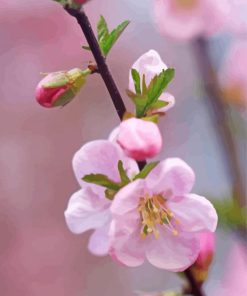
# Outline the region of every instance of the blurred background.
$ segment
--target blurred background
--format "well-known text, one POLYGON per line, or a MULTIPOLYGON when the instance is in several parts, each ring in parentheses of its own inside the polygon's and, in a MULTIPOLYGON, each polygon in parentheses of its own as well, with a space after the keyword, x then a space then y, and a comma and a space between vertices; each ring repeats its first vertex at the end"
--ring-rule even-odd
MULTIPOLYGON (((72 193, 79 188, 72 171, 71 160, 75 152, 87 141, 106 138, 111 131, 119 122, 110 98, 102 81, 98 75, 93 75, 75 100, 64 108, 46 109, 38 105, 34 97, 34 90, 41 77, 40 72, 49 72, 87 66, 88 61, 93 59, 89 53, 80 47, 86 43, 79 28, 74 19, 64 12, 60 5, 50 0, 35 1, 1 0, 0 7, 0 183, 0 281, 1 295, 8 296, 96 296, 100 295, 115 296, 130 296, 139 291, 160 291, 181 286, 181 280, 176 275, 158 270, 148 264, 138 268, 128 268, 117 265, 107 257, 101 258, 95 257, 88 252, 87 243, 90 233, 77 236, 69 232, 65 223, 63 214, 72 193)), ((176 69, 176 76, 168 90, 176 97, 176 106, 161 120, 160 125, 164 141, 164 148, 160 158, 173 157, 182 157, 194 170, 197 177, 194 191, 211 199, 226 200, 231 198, 231 186, 218 136, 213 125, 202 84, 191 41, 182 42, 161 36, 154 25, 152 0, 109 0, 99 1, 93 0, 85 7, 89 17, 95 27, 99 14, 104 15, 112 28, 125 19, 131 19, 131 24, 116 45, 109 56, 108 63, 123 96, 128 85, 128 75, 130 67, 139 56, 152 48, 158 51, 166 64, 176 69)), ((243 296, 246 289, 247 268, 246 257, 246 245, 236 231, 219 227, 217 234, 217 249, 214 261, 205 289, 208 295, 216 296, 231 295, 243 296)), ((236 106, 233 102, 228 111, 231 119, 243 176, 246 176, 246 114, 243 107, 236 106)), ((232 45, 246 38, 244 34, 237 36, 229 30, 216 35, 210 39, 210 50, 216 69, 220 70, 232 45)), ((131 109, 131 104, 125 96, 126 105, 131 109)))

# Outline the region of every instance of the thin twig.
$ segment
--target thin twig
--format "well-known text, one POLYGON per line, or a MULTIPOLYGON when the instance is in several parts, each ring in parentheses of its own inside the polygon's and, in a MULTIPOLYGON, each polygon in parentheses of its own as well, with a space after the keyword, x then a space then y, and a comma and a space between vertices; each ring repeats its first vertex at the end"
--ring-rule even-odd
MULTIPOLYGON (((107 65, 104 57, 101 52, 98 42, 95 36, 88 18, 83 10, 79 11, 74 9, 72 9, 67 6, 66 5, 65 9, 69 14, 75 17, 81 28, 84 34, 90 48, 97 64, 99 73, 102 77, 109 92, 116 110, 119 116, 121 121, 126 110, 123 100, 110 72, 107 65)), ((187 278, 194 296, 204 296, 203 292, 202 292, 200 287, 197 283, 190 269, 185 270, 185 275, 187 278)), ((138 162, 140 170, 146 165, 146 161, 138 162)))
POLYGON ((97 40, 95 36, 88 18, 83 10, 79 11, 80 10, 73 9, 66 5, 65 9, 69 14, 75 17, 81 28, 84 34, 93 55, 98 66, 98 70, 100 73, 104 81, 110 95, 113 103, 121 121, 126 110, 125 106, 120 94, 106 63, 104 56, 103 56, 97 40))
POLYGON ((206 98, 210 108, 212 112, 212 118, 214 123, 215 129, 217 132, 218 138, 221 144, 223 153, 225 158, 224 160, 226 169, 231 180, 232 190, 232 196, 236 201, 240 207, 245 205, 245 184, 242 176, 238 158, 237 153, 236 144, 229 125, 229 119, 227 115, 228 107, 224 100, 213 65, 212 65, 208 49, 208 44, 206 40, 202 38, 198 38, 193 44, 197 60, 198 66, 201 72, 202 77, 204 84, 205 90, 207 94, 206 98))

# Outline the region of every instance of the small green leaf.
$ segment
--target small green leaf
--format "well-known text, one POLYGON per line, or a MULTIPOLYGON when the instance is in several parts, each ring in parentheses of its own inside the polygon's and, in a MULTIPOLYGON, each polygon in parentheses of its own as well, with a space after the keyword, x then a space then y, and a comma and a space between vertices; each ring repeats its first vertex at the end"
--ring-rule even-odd
POLYGON ((145 97, 140 96, 136 96, 133 98, 133 102, 135 103, 136 112, 136 116, 139 118, 143 117, 145 110, 147 102, 147 97, 143 96, 145 97))
POLYGON ((141 82, 139 73, 136 69, 132 68, 131 71, 132 78, 134 83, 136 94, 141 94, 141 82))
POLYGON ((173 79, 175 74, 175 70, 171 68, 170 68, 166 70, 163 70, 160 74, 155 76, 150 83, 148 87, 148 100, 146 108, 147 109, 155 103, 159 98, 167 86, 172 80, 173 79))
POLYGON ((147 95, 147 88, 145 74, 143 74, 142 83, 142 93, 143 95, 147 95))
POLYGON ((132 100, 136 97, 136 94, 132 91, 128 89, 126 91, 127 96, 132 100))
POLYGON ((129 179, 125 170, 123 166, 123 163, 120 159, 118 162, 118 170, 120 175, 121 181, 121 185, 125 185, 129 183, 130 181, 130 179, 129 179))
POLYGON ((98 40, 100 44, 109 36, 109 32, 107 24, 105 18, 101 15, 99 20, 97 24, 97 26, 98 40))
POLYGON ((105 187, 109 189, 114 190, 116 191, 120 189, 120 188, 119 184, 109 179, 106 175, 100 174, 88 174, 90 175, 86 175, 81 179, 84 181, 88 183, 91 183, 105 187))
POLYGON ((157 162, 151 162, 145 165, 145 166, 140 173, 135 176, 134 179, 134 180, 138 179, 142 179, 146 178, 149 173, 159 164, 159 161, 155 161, 157 162))
POLYGON ((120 36, 123 32, 130 22, 128 21, 124 21, 115 29, 108 35, 104 37, 104 40, 103 38, 101 42, 100 40, 100 46, 104 55, 107 56, 110 50, 116 42, 120 36))
POLYGON ((157 101, 150 106, 150 108, 155 109, 156 110, 164 107, 168 105, 169 103, 165 101, 159 100, 157 101))

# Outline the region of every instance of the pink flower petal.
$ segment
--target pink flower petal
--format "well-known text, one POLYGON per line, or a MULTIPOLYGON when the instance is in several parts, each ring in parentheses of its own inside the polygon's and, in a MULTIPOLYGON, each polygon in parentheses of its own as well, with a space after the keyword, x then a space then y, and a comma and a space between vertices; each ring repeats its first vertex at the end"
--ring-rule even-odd
MULTIPOLYGON (((133 64, 131 68, 133 68, 137 70, 140 74, 142 80, 143 74, 145 74, 145 80, 147 84, 149 84, 154 76, 157 75, 161 73, 163 69, 166 70, 167 68, 166 64, 163 62, 160 56, 157 51, 153 50, 149 50, 149 51, 145 53, 133 64)), ((133 91, 135 90, 135 89, 131 73, 131 71, 130 70, 129 77, 129 89, 133 91)))
POLYGON ((115 181, 119 182, 120 180, 118 169, 118 161, 122 159, 125 170, 126 169, 129 176, 135 175, 139 170, 137 165, 135 161, 125 156, 123 152, 120 147, 116 144, 106 140, 96 140, 98 141, 93 141, 86 144, 74 155, 73 162, 73 166, 76 177, 80 185, 83 186, 91 187, 93 191, 103 198, 104 198, 104 188, 100 186, 92 184, 87 183, 81 180, 83 176, 94 173, 98 173, 107 175, 111 179, 115 181))
POLYGON ((113 129, 108 138, 109 141, 112 142, 116 143, 117 142, 117 138, 119 133, 119 126, 117 126, 117 127, 113 129))
POLYGON ((190 192, 194 184, 195 180, 195 175, 192 169, 182 160, 178 158, 168 158, 157 165, 150 173, 147 177, 146 180, 148 188, 152 189, 156 193, 163 193, 167 198, 170 196, 178 196, 186 194, 190 192))
POLYGON ((175 100, 174 96, 167 92, 165 92, 160 96, 159 100, 167 102, 168 104, 164 107, 157 110, 159 112, 166 112, 173 107, 174 107, 175 103, 175 100))
POLYGON ((203 197, 195 194, 188 194, 179 202, 175 202, 172 200, 168 202, 168 206, 172 211, 176 219, 180 220, 180 226, 183 231, 193 232, 208 231, 214 232, 216 229, 218 219, 216 211, 210 201, 203 197))
POLYGON ((138 227, 138 217, 129 215, 127 220, 118 219, 114 219, 111 224, 110 231, 110 252, 109 252, 113 259, 127 266, 134 267, 141 265, 144 261, 145 257, 143 240, 141 239, 138 227))
POLYGON ((114 216, 119 216, 126 215, 128 212, 135 211, 138 213, 137 209, 140 198, 141 197, 146 193, 145 181, 140 179, 137 180, 132 182, 126 186, 124 187, 116 194, 114 199, 111 205, 111 211, 114 216))
POLYGON ((177 237, 170 233, 161 229, 159 238, 150 240, 148 247, 146 250, 146 257, 150 263, 158 268, 164 269, 175 272, 183 271, 191 265, 196 259, 199 253, 199 243, 198 239, 194 236, 190 234, 180 233, 177 237))
POLYGON ((109 237, 108 232, 109 234, 109 229, 110 225, 109 223, 100 228, 95 230, 91 236, 89 241, 88 248, 91 253, 98 256, 104 256, 108 254, 110 246, 109 237))
POLYGON ((66 222, 70 230, 74 233, 78 234, 86 231, 90 229, 95 229, 101 227, 110 221, 110 217, 111 217, 109 209, 110 202, 106 199, 100 200, 96 194, 88 187, 74 193, 71 197, 69 201, 68 206, 65 212, 65 216, 66 222))

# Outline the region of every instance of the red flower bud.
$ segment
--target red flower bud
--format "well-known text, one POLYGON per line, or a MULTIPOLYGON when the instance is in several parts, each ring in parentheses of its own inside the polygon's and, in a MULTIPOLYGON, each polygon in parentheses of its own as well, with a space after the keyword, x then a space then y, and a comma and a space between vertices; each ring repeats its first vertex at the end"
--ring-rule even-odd
POLYGON ((51 73, 41 80, 37 87, 35 92, 35 96, 39 104, 45 107, 50 108, 64 105, 70 102, 75 96, 79 91, 84 84, 86 75, 90 72, 85 71, 85 72, 77 68, 76 68, 67 72, 63 71, 51 73))

